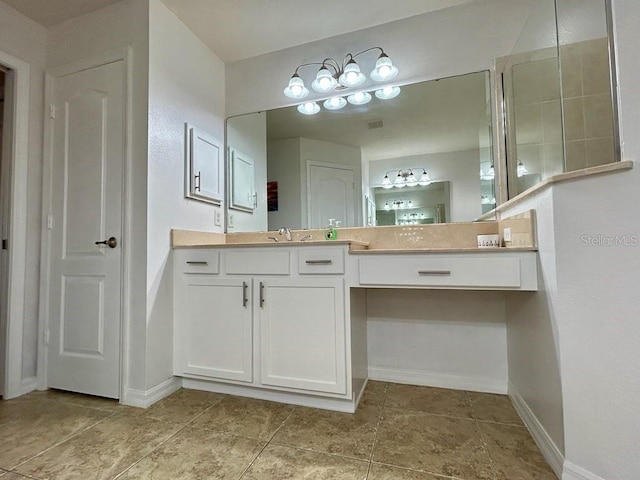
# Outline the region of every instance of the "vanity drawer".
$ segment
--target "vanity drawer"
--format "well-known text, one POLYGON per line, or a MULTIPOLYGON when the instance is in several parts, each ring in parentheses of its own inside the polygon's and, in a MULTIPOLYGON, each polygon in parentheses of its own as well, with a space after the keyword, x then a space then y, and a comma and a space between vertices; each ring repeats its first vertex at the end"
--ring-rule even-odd
POLYGON ((305 248, 299 250, 298 259, 298 273, 306 275, 321 274, 344 274, 344 250, 337 248, 305 248))
POLYGON ((179 272, 185 273, 208 274, 218 274, 220 265, 219 258, 219 254, 218 250, 199 249, 176 249, 174 252, 174 268, 179 272))
POLYGON ((264 249, 249 248, 225 251, 225 272, 228 274, 237 274, 260 275, 264 274, 279 275, 290 275, 290 250, 279 247, 273 247, 264 249))
POLYGON ((361 285, 402 286, 430 287, 439 288, 470 288, 487 289, 498 288, 519 289, 521 285, 521 267, 519 258, 513 257, 439 256, 434 257, 422 256, 383 256, 375 258, 364 258, 359 260, 359 281, 361 285))

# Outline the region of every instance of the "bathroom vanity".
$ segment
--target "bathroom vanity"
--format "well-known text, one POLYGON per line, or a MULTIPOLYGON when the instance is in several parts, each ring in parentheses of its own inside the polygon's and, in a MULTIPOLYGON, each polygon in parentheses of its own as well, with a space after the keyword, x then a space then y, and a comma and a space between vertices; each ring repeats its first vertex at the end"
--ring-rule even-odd
POLYGON ((494 249, 464 248, 453 249, 399 248, 370 248, 366 242, 355 240, 338 241, 221 243, 174 247, 174 375, 182 377, 184 387, 234 394, 349 412, 354 412, 367 380, 367 322, 366 291, 373 288, 534 291, 538 288, 537 269, 537 253, 534 248, 494 249))

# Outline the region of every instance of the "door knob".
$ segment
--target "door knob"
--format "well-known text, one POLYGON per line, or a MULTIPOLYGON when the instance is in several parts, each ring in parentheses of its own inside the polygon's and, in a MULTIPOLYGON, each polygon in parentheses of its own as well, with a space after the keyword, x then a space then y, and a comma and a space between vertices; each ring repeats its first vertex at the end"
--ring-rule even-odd
POLYGON ((110 248, 115 248, 117 245, 117 239, 114 237, 110 237, 109 239, 102 241, 98 241, 94 243, 97 245, 105 245, 109 247, 110 248))

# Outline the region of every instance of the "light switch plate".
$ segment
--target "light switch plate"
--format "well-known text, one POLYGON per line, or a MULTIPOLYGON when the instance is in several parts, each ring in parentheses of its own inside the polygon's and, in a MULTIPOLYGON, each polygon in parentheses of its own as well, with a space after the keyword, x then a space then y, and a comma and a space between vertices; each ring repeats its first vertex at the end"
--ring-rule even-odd
POLYGON ((222 214, 221 210, 217 209, 214 214, 214 225, 217 226, 221 226, 222 224, 222 214))
POLYGON ((503 238, 505 242, 509 242, 512 240, 511 235, 511 228, 504 228, 503 233, 503 238))

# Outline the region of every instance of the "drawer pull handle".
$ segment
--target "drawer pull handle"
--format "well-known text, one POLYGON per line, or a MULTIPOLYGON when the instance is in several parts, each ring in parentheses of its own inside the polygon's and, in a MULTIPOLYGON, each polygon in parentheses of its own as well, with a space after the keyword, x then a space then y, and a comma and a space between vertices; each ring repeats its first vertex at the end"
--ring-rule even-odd
POLYGON ((248 286, 247 282, 244 282, 243 280, 242 288, 243 286, 243 291, 242 296, 243 294, 242 301, 242 306, 245 307, 247 306, 248 300, 247 294, 248 286))
POLYGON ((332 264, 332 260, 306 260, 306 264, 311 265, 330 265, 332 264))
POLYGON ((449 270, 421 270, 417 273, 421 276, 447 276, 451 275, 451 271, 449 270))
POLYGON ((206 261, 187 261, 186 263, 189 265, 195 265, 204 266, 208 265, 208 262, 206 261))

